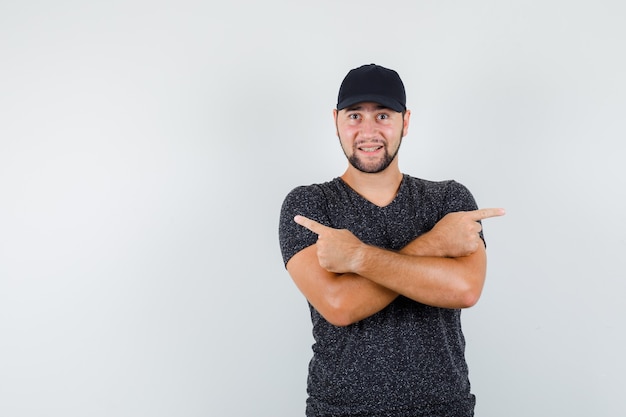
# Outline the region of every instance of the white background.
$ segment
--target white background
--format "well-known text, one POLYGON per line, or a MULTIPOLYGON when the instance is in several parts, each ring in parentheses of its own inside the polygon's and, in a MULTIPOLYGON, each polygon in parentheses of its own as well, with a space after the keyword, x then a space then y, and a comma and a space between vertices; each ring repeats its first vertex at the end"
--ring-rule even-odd
POLYGON ((623 317, 626 190, 623 143, 626 138, 626 7, 622 1, 315 1, 68 1, 0 1, 0 415, 9 417, 54 416, 303 416, 306 376, 311 340, 307 305, 283 268, 276 234, 281 200, 294 186, 332 179, 346 167, 330 119, 339 84, 349 69, 373 62, 398 70, 405 83, 413 122, 399 155, 403 172, 433 180, 453 178, 469 187, 481 207, 506 207, 506 217, 484 221, 489 257, 488 281, 479 305, 463 313, 477 417, 622 416, 626 405, 624 387, 626 334, 623 317))

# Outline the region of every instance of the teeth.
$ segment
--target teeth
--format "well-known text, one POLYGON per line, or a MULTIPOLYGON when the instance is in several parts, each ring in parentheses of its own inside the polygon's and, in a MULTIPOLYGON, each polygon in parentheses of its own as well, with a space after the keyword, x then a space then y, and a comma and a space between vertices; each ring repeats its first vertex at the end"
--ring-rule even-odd
POLYGON ((378 146, 373 147, 361 148, 363 151, 368 152, 372 152, 377 150, 381 148, 378 146))

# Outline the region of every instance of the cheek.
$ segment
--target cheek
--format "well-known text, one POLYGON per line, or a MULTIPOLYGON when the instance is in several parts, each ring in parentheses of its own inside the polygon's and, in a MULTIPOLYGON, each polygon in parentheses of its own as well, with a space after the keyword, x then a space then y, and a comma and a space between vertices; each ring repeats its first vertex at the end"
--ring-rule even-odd
POLYGON ((402 133, 402 129, 398 129, 397 127, 393 126, 389 126, 384 129, 381 129, 382 134, 383 133, 386 138, 390 139, 395 137, 400 133, 402 133))
POLYGON ((354 137, 357 131, 355 127, 347 125, 341 125, 337 126, 337 134, 342 138, 346 139, 350 139, 354 137))

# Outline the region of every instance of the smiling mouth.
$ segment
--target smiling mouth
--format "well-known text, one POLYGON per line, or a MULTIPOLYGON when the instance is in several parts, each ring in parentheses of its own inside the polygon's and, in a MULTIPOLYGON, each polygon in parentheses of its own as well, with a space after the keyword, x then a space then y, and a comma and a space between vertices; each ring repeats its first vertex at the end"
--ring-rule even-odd
POLYGON ((375 152, 383 148, 383 146, 379 145, 375 145, 377 146, 363 147, 358 147, 359 150, 365 152, 375 152))

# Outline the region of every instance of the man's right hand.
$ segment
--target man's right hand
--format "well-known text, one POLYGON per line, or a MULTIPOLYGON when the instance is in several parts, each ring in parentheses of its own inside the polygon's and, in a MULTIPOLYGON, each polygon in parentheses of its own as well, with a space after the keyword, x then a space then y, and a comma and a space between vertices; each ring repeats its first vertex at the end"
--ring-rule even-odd
POLYGON ((481 225, 478 221, 493 217, 505 215, 505 210, 501 208, 485 208, 471 211, 449 213, 445 216, 428 232, 409 244, 400 252, 421 256, 458 257, 470 255, 476 251, 484 243, 478 234, 482 229, 481 225))

